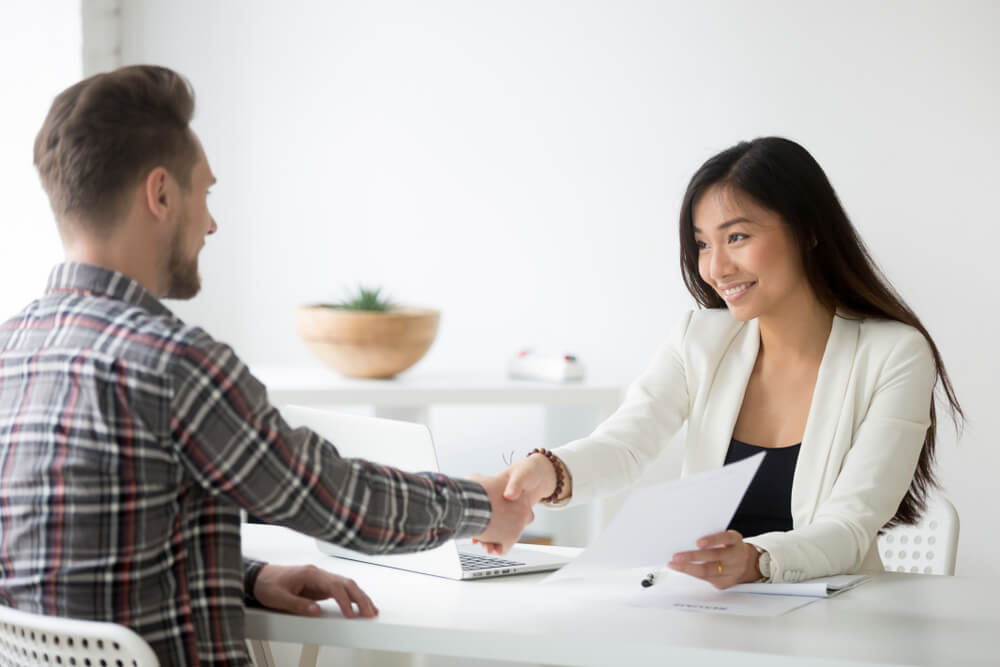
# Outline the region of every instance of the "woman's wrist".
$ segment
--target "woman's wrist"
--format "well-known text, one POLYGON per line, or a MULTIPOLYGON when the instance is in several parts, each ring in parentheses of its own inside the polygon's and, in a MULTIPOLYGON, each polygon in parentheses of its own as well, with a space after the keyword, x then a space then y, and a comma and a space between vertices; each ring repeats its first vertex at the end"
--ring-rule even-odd
POLYGON ((557 465, 562 471, 564 483, 561 494, 552 502, 561 502, 569 499, 572 495, 572 478, 568 468, 565 463, 560 457, 556 456, 557 461, 557 465))
POLYGON ((549 450, 543 448, 539 448, 532 451, 528 456, 536 461, 536 465, 541 466, 545 471, 545 476, 549 480, 546 484, 546 495, 541 498, 541 502, 548 503, 557 503, 568 499, 572 494, 572 482, 568 469, 560 458, 549 450))
POLYGON ((747 569, 752 577, 751 582, 764 582, 769 580, 770 572, 770 567, 761 567, 761 559, 767 552, 762 548, 750 543, 744 542, 748 550, 748 555, 750 563, 747 569))

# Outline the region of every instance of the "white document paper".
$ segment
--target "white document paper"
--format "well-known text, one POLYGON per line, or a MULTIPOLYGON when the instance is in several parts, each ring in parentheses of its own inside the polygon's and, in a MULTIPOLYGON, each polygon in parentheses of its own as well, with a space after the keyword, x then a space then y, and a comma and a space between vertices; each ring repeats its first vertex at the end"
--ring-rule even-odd
POLYGON ((543 583, 607 574, 615 570, 647 567, 651 569, 663 568, 676 552, 696 549, 696 540, 704 536, 725 531, 764 457, 764 452, 716 470, 709 471, 674 481, 636 489, 630 494, 613 520, 591 545, 571 562, 546 579, 543 583))
POLYGON ((841 575, 818 578, 799 583, 781 584, 740 584, 724 590, 717 590, 705 581, 678 573, 668 573, 656 586, 633 593, 625 604, 636 607, 668 609, 749 616, 777 616, 810 603, 818 599, 828 598, 867 582, 870 578, 865 575, 841 575))
POLYGON ((855 587, 869 580, 868 575, 837 575, 812 579, 797 583, 753 583, 734 585, 724 592, 743 593, 751 593, 768 595, 799 596, 819 598, 832 597, 840 593, 855 587))
POLYGON ((766 595, 747 593, 731 593, 715 590, 679 590, 660 585, 637 594, 625 604, 632 607, 665 609, 757 617, 778 616, 816 601, 821 598, 800 596, 766 595))

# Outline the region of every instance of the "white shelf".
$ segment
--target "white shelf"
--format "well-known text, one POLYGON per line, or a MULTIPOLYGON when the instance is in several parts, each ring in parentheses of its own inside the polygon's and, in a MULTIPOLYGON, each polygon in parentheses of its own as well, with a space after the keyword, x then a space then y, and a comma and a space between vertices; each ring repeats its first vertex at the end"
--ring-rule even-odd
POLYGON ((595 382, 555 383, 509 379, 502 373, 468 371, 448 372, 409 372, 389 380, 370 380, 345 378, 323 367, 287 367, 262 365, 251 367, 251 371, 265 385, 276 404, 299 403, 366 403, 378 405, 481 404, 507 404, 578 405, 602 408, 608 414, 616 408, 621 398, 621 386, 616 384, 595 382))

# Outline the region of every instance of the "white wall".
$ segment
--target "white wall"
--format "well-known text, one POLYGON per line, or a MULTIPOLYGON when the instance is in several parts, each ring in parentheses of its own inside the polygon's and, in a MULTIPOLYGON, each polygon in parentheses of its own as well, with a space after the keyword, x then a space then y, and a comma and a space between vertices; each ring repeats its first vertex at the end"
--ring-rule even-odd
POLYGON ((38 2, 9 2, 0 4, 0 80, 3 86, 0 96, 0 204, 4 209, 0 248, 0 319, 5 319, 42 293, 51 266, 61 258, 62 250, 49 205, 32 163, 34 140, 56 93, 80 79, 81 73, 81 24, 79 3, 72 0, 45 0, 38 2))
MULTIPOLYGON (((197 126, 219 179, 211 204, 221 229, 203 253, 204 294, 176 310, 234 345, 251 362, 311 364, 293 329, 293 310, 298 304, 336 296, 342 284, 384 283, 399 300, 442 308, 442 334, 421 369, 495 367, 526 341, 574 349, 599 376, 625 380, 635 375, 690 300, 679 279, 675 218, 689 174, 710 154, 744 138, 776 133, 804 142, 825 168, 874 254, 936 338, 971 421, 959 446, 945 423, 941 431, 941 475, 964 520, 958 572, 999 574, 1000 539, 988 494, 1000 465, 996 294, 1000 288, 995 258, 996 180, 1000 172, 999 4, 992 2, 691 2, 391 1, 357 3, 136 0, 123 7, 123 60, 171 65, 190 77, 199 95, 197 126)), ((468 422, 441 427, 502 448, 468 422)), ((512 423, 507 438, 525 438, 523 427, 512 423)))

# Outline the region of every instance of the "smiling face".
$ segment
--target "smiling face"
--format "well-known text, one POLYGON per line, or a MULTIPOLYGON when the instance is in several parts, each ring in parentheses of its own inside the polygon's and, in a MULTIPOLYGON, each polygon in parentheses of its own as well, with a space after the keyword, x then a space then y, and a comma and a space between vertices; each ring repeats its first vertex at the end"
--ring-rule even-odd
POLYGON ((815 299, 804 272, 798 247, 787 226, 777 214, 756 204, 747 196, 730 188, 713 186, 694 204, 694 240, 699 250, 698 263, 700 277, 722 297, 735 320, 745 321, 782 312, 806 299, 815 299))

